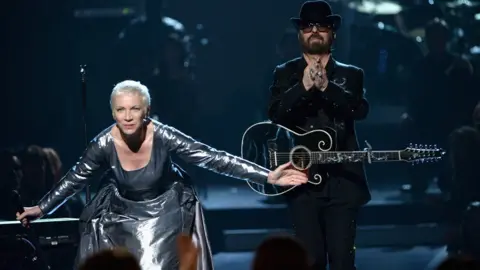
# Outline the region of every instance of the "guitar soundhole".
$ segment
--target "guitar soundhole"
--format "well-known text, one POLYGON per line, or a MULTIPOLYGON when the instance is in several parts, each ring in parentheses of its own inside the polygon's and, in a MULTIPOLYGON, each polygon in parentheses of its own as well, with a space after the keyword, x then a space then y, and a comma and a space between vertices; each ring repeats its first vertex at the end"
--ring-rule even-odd
POLYGON ((309 168, 311 166, 312 162, 311 157, 311 153, 306 147, 302 146, 297 146, 292 149, 290 153, 290 160, 294 168, 298 169, 299 170, 305 170, 309 168))

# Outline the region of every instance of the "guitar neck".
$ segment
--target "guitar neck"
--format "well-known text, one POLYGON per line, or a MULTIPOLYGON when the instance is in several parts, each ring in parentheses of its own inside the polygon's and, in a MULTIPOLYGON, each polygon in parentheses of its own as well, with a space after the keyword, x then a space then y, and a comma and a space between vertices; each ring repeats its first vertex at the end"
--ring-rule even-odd
POLYGON ((316 164, 324 164, 345 163, 349 163, 362 162, 369 161, 369 156, 371 162, 381 162, 398 161, 402 161, 401 155, 401 151, 334 151, 330 152, 312 152, 312 162, 316 164))

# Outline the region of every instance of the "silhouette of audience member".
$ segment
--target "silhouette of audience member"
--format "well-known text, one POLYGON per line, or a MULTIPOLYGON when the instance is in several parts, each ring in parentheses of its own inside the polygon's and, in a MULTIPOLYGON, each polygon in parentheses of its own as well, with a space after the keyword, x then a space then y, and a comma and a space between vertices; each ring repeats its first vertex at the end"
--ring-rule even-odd
POLYGON ((303 270, 310 269, 308 255, 305 248, 303 247, 301 243, 291 236, 274 236, 266 239, 260 244, 256 251, 252 266, 252 270, 268 270, 272 269, 279 270, 303 270))
POLYGON ((138 260, 125 248, 114 248, 105 250, 92 255, 80 266, 79 270, 105 270, 109 269, 122 270, 141 270, 138 260))

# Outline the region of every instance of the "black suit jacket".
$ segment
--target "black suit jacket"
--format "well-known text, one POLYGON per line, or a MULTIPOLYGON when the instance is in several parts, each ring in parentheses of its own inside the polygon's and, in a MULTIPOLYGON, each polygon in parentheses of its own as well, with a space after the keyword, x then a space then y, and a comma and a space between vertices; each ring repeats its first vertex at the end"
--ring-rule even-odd
MULTIPOLYGON (((329 81, 327 88, 324 92, 314 89, 307 91, 302 84, 303 72, 308 65, 302 56, 277 66, 274 71, 272 84, 270 88, 271 94, 268 115, 271 121, 285 126, 298 132, 304 132, 328 126, 337 131, 337 151, 353 151, 359 149, 355 129, 355 121, 365 119, 369 111, 369 105, 364 95, 365 93, 363 86, 364 75, 363 70, 357 67, 341 63, 331 58, 325 67, 329 81)), ((338 198, 349 203, 358 204, 363 204, 369 201, 370 197, 363 164, 358 163, 329 165, 328 172, 330 178, 325 181, 324 193, 328 196, 338 198)))

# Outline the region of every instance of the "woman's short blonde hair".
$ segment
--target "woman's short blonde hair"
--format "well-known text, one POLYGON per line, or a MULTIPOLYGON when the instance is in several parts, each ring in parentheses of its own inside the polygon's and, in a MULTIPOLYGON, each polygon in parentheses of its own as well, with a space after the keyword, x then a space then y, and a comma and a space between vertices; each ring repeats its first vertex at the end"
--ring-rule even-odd
POLYGON ((149 90, 146 86, 137 81, 129 80, 125 80, 115 85, 112 91, 110 99, 110 105, 113 106, 113 99, 116 95, 124 93, 134 93, 139 94, 141 95, 144 102, 147 107, 151 105, 151 99, 150 95, 149 90))

